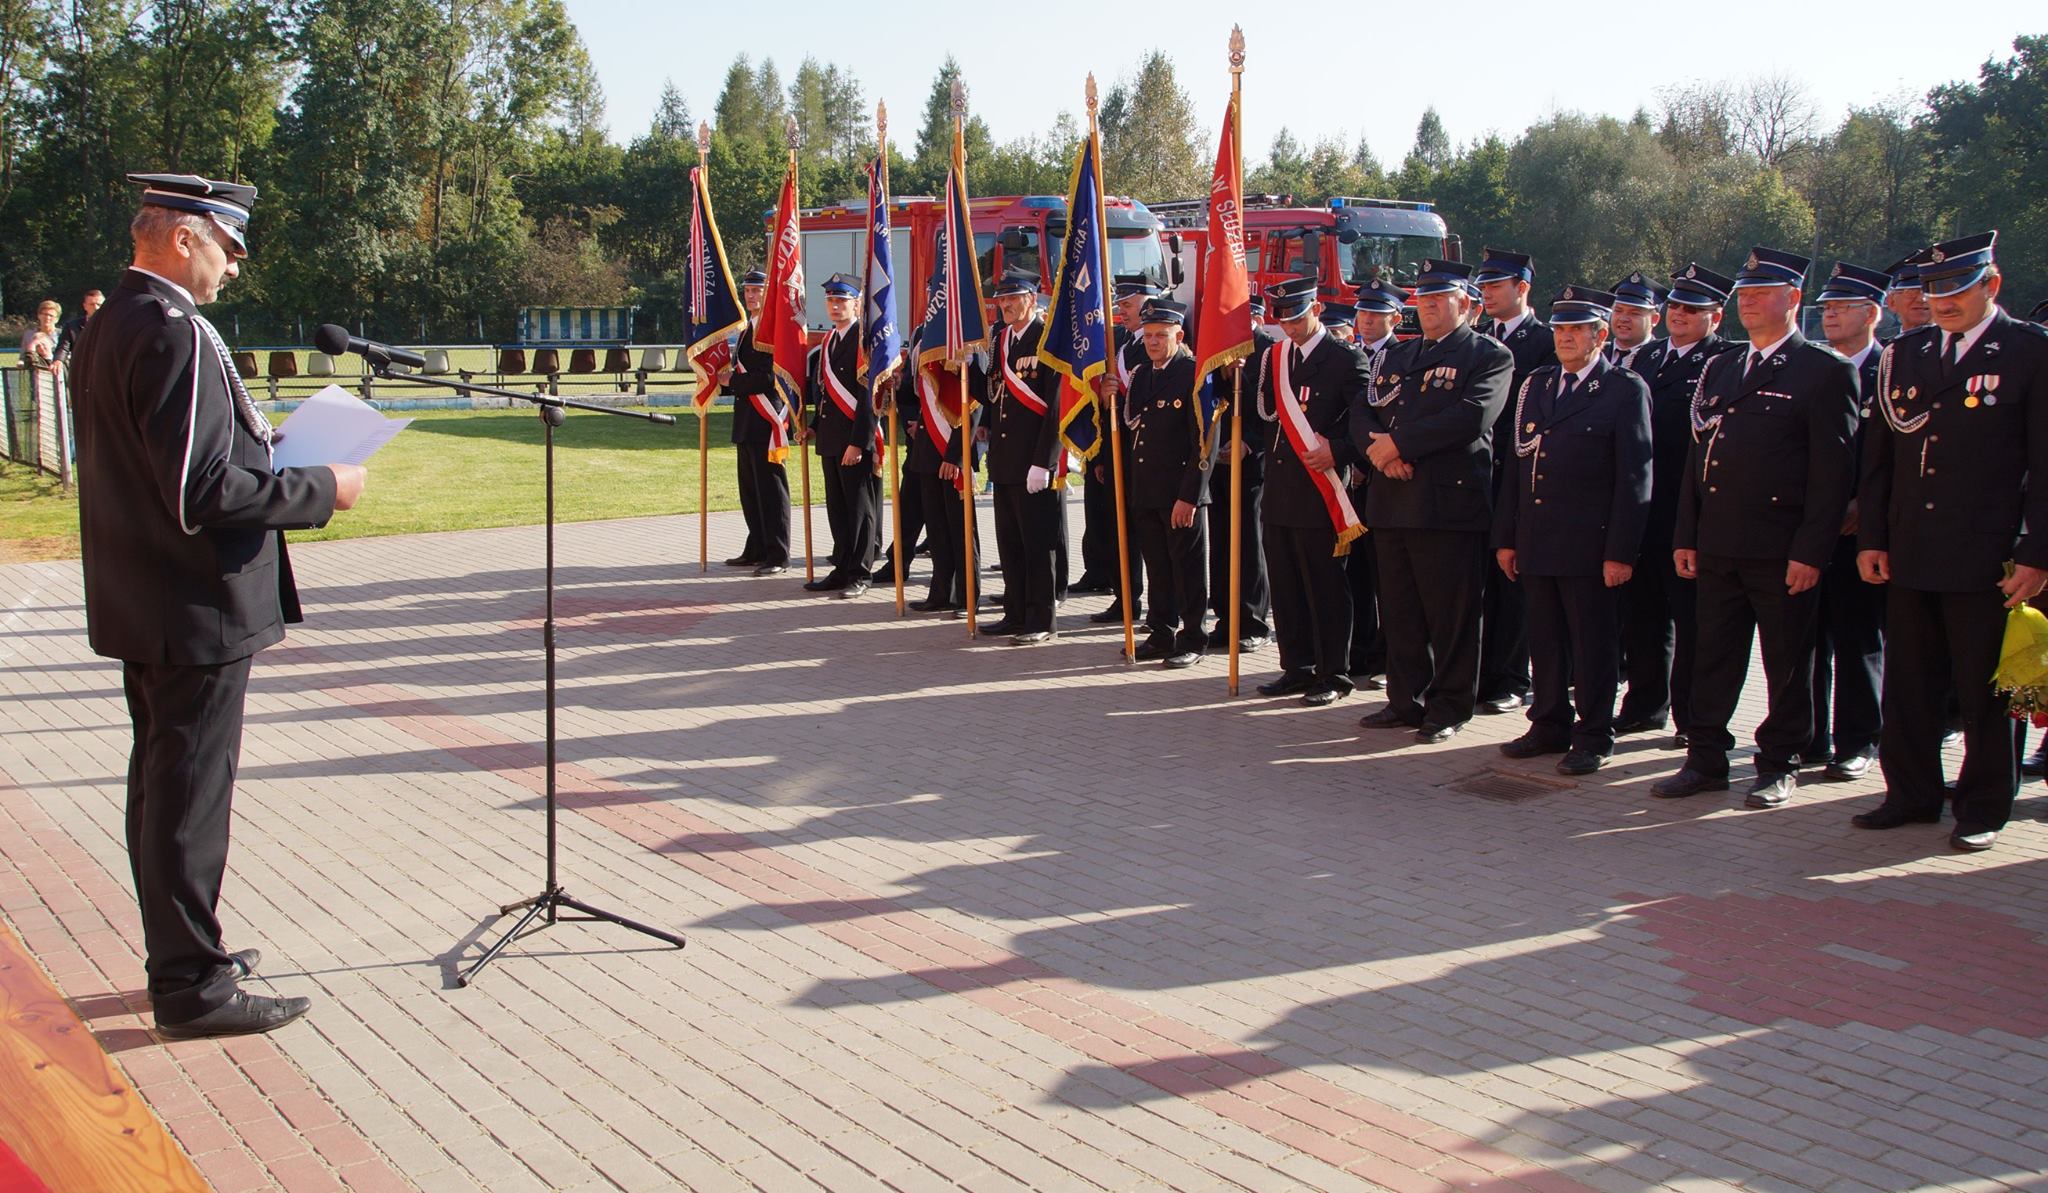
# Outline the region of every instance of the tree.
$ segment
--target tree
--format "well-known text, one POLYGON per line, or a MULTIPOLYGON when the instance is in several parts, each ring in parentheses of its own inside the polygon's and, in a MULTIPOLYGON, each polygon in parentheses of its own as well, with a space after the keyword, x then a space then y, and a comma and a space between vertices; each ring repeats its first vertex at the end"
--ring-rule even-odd
MULTIPOLYGON (((953 122, 950 97, 953 83, 962 76, 957 61, 949 53, 935 77, 928 96, 916 142, 915 154, 902 177, 891 177, 898 192, 936 194, 942 190, 953 143, 953 122)), ((968 114, 962 128, 963 142, 969 164, 970 194, 983 192, 983 188, 973 182, 976 162, 992 150, 993 141, 985 121, 972 113, 971 94, 968 114)))
POLYGON ((1781 73, 1753 78, 1737 95, 1734 112, 1737 149, 1753 156, 1766 167, 1784 168, 1790 155, 1810 142, 1817 115, 1806 85, 1790 75, 1781 73))
POLYGON ((2048 36, 2016 37, 2012 58, 1984 63, 1975 82, 1956 82, 1935 88, 1928 96, 1929 113, 1925 122, 1930 173, 1946 215, 1941 227, 1949 236, 1998 228, 1997 254, 2006 282, 2001 301, 2009 308, 2022 309, 2048 294, 2048 198, 2041 183, 2048 160, 2039 130, 2048 126, 2048 36))
POLYGON ((1190 197, 1201 194, 1208 175, 1199 143, 1203 138, 1189 96, 1177 83, 1170 58, 1155 49, 1144 56, 1135 72, 1117 82, 1104 101, 1099 114, 1105 187, 1112 193, 1162 198, 1190 197))
POLYGON ((1416 138, 1410 156, 1429 169, 1440 170, 1448 166, 1453 159, 1452 144, 1441 118, 1433 105, 1426 108, 1418 124, 1416 138))
POLYGON ((697 131, 686 101, 671 79, 665 81, 650 128, 650 137, 671 141, 685 141, 694 143, 697 131))

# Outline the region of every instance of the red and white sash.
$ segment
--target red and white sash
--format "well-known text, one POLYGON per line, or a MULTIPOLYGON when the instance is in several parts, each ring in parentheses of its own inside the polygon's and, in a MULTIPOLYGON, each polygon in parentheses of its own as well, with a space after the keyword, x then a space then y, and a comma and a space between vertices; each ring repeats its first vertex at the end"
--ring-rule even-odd
MULTIPOLYGON (((1288 342, 1284 340, 1272 346, 1270 370, 1274 379, 1280 423, 1298 459, 1304 459, 1308 452, 1324 446, 1326 441, 1309 425, 1304 409, 1308 394, 1305 389, 1299 397, 1292 386, 1288 342)), ((1366 532, 1350 502, 1340 475, 1333 469, 1309 470, 1310 480, 1319 492, 1337 535, 1336 555, 1347 555, 1351 542, 1366 532)))
MULTIPOLYGON (((819 370, 826 391, 840 411, 850 422, 857 422, 859 415, 859 400, 845 386, 838 376, 830 360, 831 351, 842 333, 834 332, 819 351, 819 370)), ((872 449, 879 453, 883 447, 883 437, 879 418, 874 425, 872 449)))
POLYGON ((1009 355, 1009 347, 1014 337, 1010 327, 1004 326, 1002 334, 999 354, 1004 385, 1008 393, 1036 415, 1043 417, 1047 414, 1048 406, 1025 382, 1012 366, 1009 355))
MULTIPOLYGON (((746 396, 758 414, 771 429, 767 457, 771 463, 780 463, 786 459, 789 451, 789 412, 786 406, 776 401, 773 391, 777 384, 771 363, 769 370, 770 392, 750 393, 746 396)), ((747 371, 741 354, 734 352, 734 366, 737 371, 747 371)))

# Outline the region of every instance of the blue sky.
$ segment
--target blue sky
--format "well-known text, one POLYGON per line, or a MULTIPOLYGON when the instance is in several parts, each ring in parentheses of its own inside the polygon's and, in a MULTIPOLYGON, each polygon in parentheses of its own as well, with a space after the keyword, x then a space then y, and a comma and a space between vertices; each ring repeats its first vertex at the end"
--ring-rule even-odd
POLYGON ((1436 106, 1457 143, 1498 131, 1508 135, 1558 110, 1627 116, 1667 84, 1785 73, 1803 79, 1830 125, 1850 108, 1975 75, 1986 58, 2009 56, 2014 35, 2048 31, 2048 15, 2025 25, 2022 6, 1972 0, 1936 6, 1892 0, 1811 4, 1787 0, 1731 0, 1689 8, 1683 21, 1662 4, 1417 3, 1230 4, 1199 0, 1156 5, 1048 0, 1007 5, 891 0, 876 4, 691 3, 670 8, 641 0, 566 0, 600 76, 613 138, 628 141, 646 127, 665 79, 674 79, 697 119, 707 119, 734 54, 773 58, 786 82, 806 54, 852 69, 870 102, 887 100, 893 141, 913 139, 932 77, 949 51, 961 62, 972 105, 1000 140, 1045 132, 1062 108, 1082 116, 1084 78, 1092 70, 1105 90, 1154 47, 1169 54, 1212 135, 1228 96, 1227 39, 1233 20, 1243 23, 1249 48, 1244 84, 1247 158, 1257 160, 1283 124, 1305 142, 1336 134, 1350 145, 1363 133, 1384 164, 1397 165, 1426 106, 1436 106))

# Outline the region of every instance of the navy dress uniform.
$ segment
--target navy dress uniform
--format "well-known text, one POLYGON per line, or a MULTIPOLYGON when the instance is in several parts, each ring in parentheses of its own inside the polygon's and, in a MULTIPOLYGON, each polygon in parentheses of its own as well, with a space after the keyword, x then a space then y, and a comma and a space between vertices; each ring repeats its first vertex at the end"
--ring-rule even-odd
MULTIPOLYGON (((1129 392, 1119 410, 1128 474, 1125 491, 1130 531, 1142 557, 1152 598, 1147 621, 1149 636, 1136 657, 1163 660, 1167 667, 1189 667, 1203 655, 1206 645, 1203 621, 1208 602, 1208 526, 1200 508, 1210 502, 1209 477, 1219 446, 1204 423, 1194 357, 1183 345, 1162 365, 1148 358, 1134 371, 1129 392), (1173 515, 1180 502, 1192 507, 1193 522, 1187 527, 1174 526, 1173 515)), ((1184 305, 1157 297, 1146 302, 1141 319, 1148 326, 1182 327, 1187 316, 1184 305)))
MULTIPOLYGON (((1243 362, 1237 393, 1246 410, 1241 419, 1244 450, 1240 519, 1240 549, 1235 565, 1239 572, 1240 650, 1254 649, 1271 639, 1271 597, 1261 529, 1267 451, 1271 441, 1254 410, 1271 350, 1283 337, 1263 322, 1264 302, 1253 298, 1253 355, 1243 362)), ((1233 471, 1240 466, 1229 445, 1226 408, 1222 444, 1210 476, 1210 503, 1205 507, 1209 541, 1209 606, 1217 620, 1206 642, 1211 649, 1228 648, 1231 555, 1230 498, 1233 471)), ((1223 387, 1227 376, 1218 373, 1214 383, 1223 387)), ((1228 393, 1218 395, 1222 403, 1230 400, 1228 393)))
MULTIPOLYGON (((860 365, 860 328, 857 322, 833 329, 810 355, 808 399, 814 411, 812 427, 822 467, 828 522, 833 539, 830 573, 805 585, 812 591, 837 591, 844 597, 857 597, 868 590, 880 546, 881 483, 878 473, 879 424, 872 396, 860 365), (860 453, 854 464, 843 463, 849 447, 860 453)), ((836 273, 822 287, 828 298, 859 298, 860 280, 836 273)))
MULTIPOLYGON (((1636 271, 1611 286, 1616 308, 1628 307, 1653 313, 1662 311, 1670 289, 1652 280, 1640 271, 1636 271)), ((1652 362, 1657 360, 1664 346, 1663 342, 1653 334, 1634 347, 1624 348, 1611 342, 1602 350, 1609 363, 1633 370, 1648 381, 1652 362)), ((1554 311, 1552 323, 1556 322, 1554 311)))
MULTIPOLYGON (((225 342, 200 312, 192 290, 141 268, 129 268, 84 331, 73 364, 81 537, 88 640, 95 653, 119 660, 135 738, 127 775, 127 844, 141 912, 148 988, 159 1030, 168 1036, 268 1030, 302 1014, 307 1001, 254 999, 237 988, 245 965, 223 947, 217 909, 228 849, 232 798, 252 656, 284 638, 285 624, 300 621, 298 597, 281 531, 323 526, 337 509, 336 473, 325 467, 273 469, 270 426, 233 369, 225 342)), ((255 188, 183 175, 138 175, 144 205, 206 217, 214 244, 241 252, 255 188)))
MULTIPOLYGON (((1619 669, 1619 589, 1606 584, 1605 563, 1634 565, 1649 511, 1652 451, 1648 390, 1639 375, 1596 354, 1578 372, 1565 372, 1562 364, 1537 368, 1518 390, 1511 410, 1513 468, 1497 499, 1491 542, 1496 551, 1510 551, 1528 601, 1533 690, 1529 732, 1501 748, 1512 758, 1566 752, 1559 771, 1578 775, 1598 769, 1613 752, 1613 709, 1619 669)), ((1552 326, 1604 324, 1611 316, 1612 293, 1568 285, 1553 299, 1552 326)))
MULTIPOLYGON (((756 575, 773 575, 786 571, 789 559, 791 502, 785 464, 769 455, 778 439, 786 439, 788 408, 774 374, 772 355, 755 347, 752 321, 740 332, 733 356, 733 372, 725 388, 735 399, 730 440, 734 444, 741 511, 748 535, 739 556, 725 562, 733 566, 754 566, 756 575)), ((766 274, 756 269, 744 275, 742 286, 766 286, 766 274)))
MULTIPOLYGON (((965 537, 962 486, 972 478, 947 479, 939 475, 943 464, 963 468, 963 459, 979 419, 979 407, 969 414, 963 427, 955 427, 937 401, 936 390, 929 394, 914 350, 897 378, 897 407, 909 414, 903 430, 908 442, 906 469, 919 493, 919 508, 926 513, 926 531, 931 559, 931 578, 925 597, 913 606, 927 613, 965 609, 965 537)), ((909 343, 919 343, 919 337, 911 336, 909 343)))
MULTIPOLYGON (((1368 484, 1365 520, 1374 537, 1381 609, 1387 644, 1387 707, 1361 721, 1367 728, 1416 727, 1432 740, 1442 740, 1470 720, 1478 695, 1482 604, 1493 506, 1493 433, 1508 400, 1515 359, 1506 346, 1463 325, 1437 341, 1419 337, 1398 343, 1388 352, 1370 388, 1350 409, 1351 439, 1363 448, 1375 433, 1388 434, 1415 475, 1407 480, 1377 474, 1368 484)), ((1425 260, 1415 288, 1417 296, 1465 290, 1471 265, 1425 260)))
MULTIPOLYGON (((1004 581, 1003 613, 999 621, 980 630, 990 636, 1013 636, 1013 643, 1026 646, 1047 640, 1054 630, 1057 563, 1061 530, 1059 494, 1050 483, 1063 451, 1058 434, 1059 375, 1050 368, 1040 368, 1036 353, 1045 328, 1043 318, 1035 310, 1023 327, 1002 326, 995 332, 986 384, 988 403, 994 411, 988 454, 1000 566, 1004 581)), ((993 297, 1037 293, 1036 277, 1010 272, 993 287, 993 297)))
MULTIPOLYGON (((1262 427, 1268 429, 1266 486, 1261 511, 1281 676, 1258 689, 1266 696, 1300 694, 1304 702, 1320 707, 1341 698, 1356 687, 1346 674, 1352 607, 1342 565, 1349 539, 1339 530, 1323 488, 1330 478, 1309 470, 1283 422, 1289 418, 1288 403, 1299 404, 1303 427, 1330 451, 1336 476, 1361 459, 1346 436, 1349 408, 1363 397, 1367 380, 1365 358, 1318 327, 1303 345, 1284 340, 1269 350, 1256 407, 1262 427)), ((1308 316, 1317 299, 1314 278, 1276 282, 1266 293, 1274 318, 1287 322, 1308 316)))
MULTIPOLYGON (((1652 341, 1658 353, 1637 356, 1634 365, 1649 385, 1654 459, 1651 503, 1640 556, 1621 594, 1627 690, 1616 716, 1616 732, 1622 734, 1657 730, 1675 722, 1683 743, 1691 712, 1690 696, 1695 652, 1695 580, 1677 575, 1672 566, 1674 537, 1680 494, 1693 441, 1691 406, 1703 371, 1712 358, 1739 346, 1712 331, 1681 347, 1672 339, 1652 341)), ((1716 312, 1726 304, 1735 280, 1693 262, 1673 273, 1665 304, 1716 312)))
MULTIPOLYGON (((1732 719, 1746 675, 1753 640, 1760 639, 1768 690, 1768 713, 1755 732, 1757 776, 1746 801, 1752 807, 1778 807, 1790 798, 1799 758, 1812 735, 1811 667, 1818 608, 1816 588, 1788 595, 1788 563, 1824 569, 1832 557, 1853 485, 1853 443, 1857 396, 1856 370, 1836 352, 1805 340, 1795 329, 1779 342, 1723 354, 1707 364, 1693 403, 1694 442, 1681 492, 1674 546, 1697 554, 1697 648, 1687 759, 1683 770, 1652 788, 1666 799, 1727 788, 1732 719)), ((1759 246, 1736 278, 1736 286, 1801 286, 1809 258, 1759 246)))
MULTIPOLYGON (((1069 590, 1076 593, 1115 592, 1120 568, 1117 561, 1118 536, 1114 502, 1113 462, 1106 451, 1099 451, 1086 470, 1083 488, 1084 524, 1082 543, 1083 576, 1069 590)), ((1127 386, 1130 372, 1143 356, 1142 346, 1120 322, 1112 330, 1111 365, 1120 386, 1127 386)), ((1143 274, 1122 274, 1115 277, 1114 295, 1118 304, 1131 299, 1143 300, 1159 294, 1159 287, 1143 274)), ((1105 620, 1121 621, 1120 614, 1105 620)))
MULTIPOLYGON (((1504 713, 1518 708, 1531 691, 1525 601, 1521 587, 1492 567, 1485 568, 1478 709, 1490 713, 1504 713)), ((1548 325, 1530 309, 1511 322, 1494 321, 1485 331, 1510 350, 1514 364, 1508 392, 1515 393, 1537 367, 1555 364, 1554 338, 1548 325)), ((1533 282, 1533 260, 1528 254, 1487 247, 1471 281, 1478 285, 1505 279, 1533 282)), ((1496 497, 1511 463, 1511 429, 1505 420, 1507 401, 1503 399, 1500 421, 1493 431, 1494 470, 1492 495, 1496 497)))
MULTIPOLYGON (((1857 563, 1856 510, 1853 506, 1819 586, 1820 606, 1813 675, 1814 733, 1804 756, 1808 764, 1826 759, 1826 777, 1840 781, 1861 777, 1875 756, 1882 724, 1880 700, 1884 654, 1882 590, 1861 580, 1857 563)), ((1890 283, 1888 274, 1845 262, 1837 263, 1816 299, 1820 303, 1867 303, 1881 308, 1890 283)), ((1858 370, 1858 419, 1855 443, 1860 476, 1860 452, 1876 406, 1876 380, 1883 344, 1873 340, 1849 360, 1858 370)))
MULTIPOLYGON (((1859 827, 1878 829, 1938 820, 1944 797, 1939 747, 1944 727, 1943 698, 1952 688, 1961 705, 1965 751, 1954 792, 1954 846, 1969 850, 1988 848, 2008 819, 2017 788, 2017 748, 2004 703, 1988 685, 2001 653, 2006 614, 1999 584, 2005 563, 2048 568, 2048 485, 2033 478, 2048 475, 2048 332, 2009 317, 1990 297, 1987 316, 1961 333, 1931 326, 1901 336, 1886 348, 1880 366, 1877 415, 1869 421, 1859 502, 1859 541, 1864 552, 1886 552, 1886 658, 1880 759, 1888 787, 1882 807, 1855 818, 1859 827)), ((1987 285, 1995 263, 1992 233, 1935 246, 1919 275, 1930 298, 1938 300, 1987 285)))
MULTIPOLYGON (((1369 687, 1379 686, 1374 677, 1383 675, 1386 669, 1386 640, 1379 607, 1377 555, 1374 537, 1369 533, 1356 542, 1346 560, 1346 574, 1353 605, 1353 630, 1347 670, 1353 679, 1369 687)), ((1356 297, 1359 311, 1399 315, 1408 298, 1405 292, 1388 282, 1376 280, 1360 285, 1356 297)), ((1355 345, 1367 360, 1369 377, 1377 375, 1388 352, 1398 340, 1392 331, 1375 343, 1355 345)), ((1348 471, 1354 504, 1363 509, 1373 470, 1368 464, 1361 463, 1348 471)))

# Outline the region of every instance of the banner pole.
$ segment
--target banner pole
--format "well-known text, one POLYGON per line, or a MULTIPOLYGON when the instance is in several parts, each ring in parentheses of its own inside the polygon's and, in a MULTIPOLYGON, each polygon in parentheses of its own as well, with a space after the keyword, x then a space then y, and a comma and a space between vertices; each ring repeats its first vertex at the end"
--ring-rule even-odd
MULTIPOLYGON (((1243 364, 1240 360, 1232 370, 1231 435, 1231 477, 1229 518, 1227 631, 1228 667, 1227 695, 1234 698, 1240 693, 1240 664, 1243 519, 1243 443, 1242 394, 1243 364)), ((1232 92, 1230 115, 1233 122, 1240 121, 1241 79, 1244 59, 1242 30, 1234 26, 1230 49, 1232 92)), ((1241 203, 1242 153, 1241 139, 1232 136, 1238 158, 1236 173, 1241 192, 1235 198, 1241 203)))

